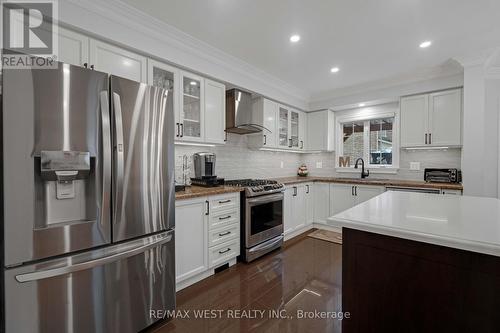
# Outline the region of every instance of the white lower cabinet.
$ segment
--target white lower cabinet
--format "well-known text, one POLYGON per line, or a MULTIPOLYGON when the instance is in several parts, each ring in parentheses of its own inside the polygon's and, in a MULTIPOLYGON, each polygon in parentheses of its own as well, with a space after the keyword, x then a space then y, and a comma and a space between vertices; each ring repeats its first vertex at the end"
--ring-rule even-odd
POLYGON ((287 186, 285 190, 284 201, 284 234, 287 235, 303 229, 308 225, 312 224, 314 214, 312 208, 310 211, 309 207, 314 207, 313 198, 312 183, 306 184, 302 183, 299 184, 287 186))
POLYGON ((206 198, 196 198, 198 199, 176 201, 175 218, 176 223, 175 232, 175 243, 176 283, 203 272, 208 269, 208 258, 207 254, 208 242, 208 220, 206 198))
POLYGON ((313 194, 314 202, 313 204, 314 208, 314 222, 321 223, 326 223, 326 219, 330 216, 330 183, 325 183, 315 182, 314 185, 314 196, 313 194))
POLYGON ((330 215, 334 215, 372 198, 384 192, 385 188, 382 186, 365 185, 345 184, 330 184, 330 215))
POLYGON ((213 269, 224 264, 236 261, 236 257, 240 254, 240 198, 239 193, 226 194, 176 201, 175 215, 176 219, 175 235, 176 277, 177 289, 179 290, 213 274, 213 269))

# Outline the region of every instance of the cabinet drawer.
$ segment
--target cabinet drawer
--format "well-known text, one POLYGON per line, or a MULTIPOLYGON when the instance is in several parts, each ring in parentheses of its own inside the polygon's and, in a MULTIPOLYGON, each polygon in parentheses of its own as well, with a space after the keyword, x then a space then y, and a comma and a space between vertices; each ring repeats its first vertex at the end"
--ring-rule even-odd
POLYGON ((234 223, 225 227, 216 229, 209 231, 209 247, 215 246, 223 243, 240 236, 240 227, 239 223, 234 223))
POLYGON ((222 211, 232 210, 237 208, 239 204, 239 192, 238 195, 233 195, 235 194, 213 197, 209 197, 209 201, 210 213, 212 215, 222 211))
POLYGON ((209 229, 211 230, 217 228, 221 228, 221 227, 236 223, 239 224, 239 210, 236 209, 234 210, 223 212, 219 212, 215 214, 211 214, 210 216, 209 229))
POLYGON ((213 267, 224 263, 228 261, 233 258, 237 257, 240 253, 240 243, 239 238, 234 239, 234 240, 209 248, 209 267, 213 267))

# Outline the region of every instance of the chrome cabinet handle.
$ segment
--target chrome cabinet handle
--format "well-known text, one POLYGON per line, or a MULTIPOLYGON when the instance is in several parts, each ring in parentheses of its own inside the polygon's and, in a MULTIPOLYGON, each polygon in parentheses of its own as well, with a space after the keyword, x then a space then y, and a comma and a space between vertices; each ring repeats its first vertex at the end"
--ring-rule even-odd
POLYGON ((429 144, 432 144, 432 135, 431 137, 432 133, 429 133, 429 144))
POLYGON ((115 181, 115 197, 114 215, 115 223, 121 222, 122 208, 123 201, 122 194, 123 188, 124 166, 124 155, 123 132, 122 116, 121 101, 120 95, 115 92, 113 94, 114 116, 115 141, 116 176, 115 181))
POLYGON ((297 196, 297 187, 294 186, 293 189, 294 191, 293 196, 297 196))
POLYGON ((222 204, 231 202, 231 200, 229 199, 227 200, 225 200, 219 201, 219 204, 222 204))
POLYGON ((304 144, 303 146, 303 141, 300 141, 301 143, 300 149, 304 149, 303 148, 304 144))
POLYGON ((184 135, 184 124, 182 123, 180 123, 180 129, 181 129, 180 133, 180 137, 183 137, 184 135))
POLYGON ((219 251, 219 254, 223 254, 228 252, 232 249, 228 248, 227 249, 223 251, 219 251))
POLYGON ((207 209, 205 215, 209 215, 209 209, 210 205, 209 207, 209 202, 210 201, 206 200, 206 207, 207 209))
POLYGON ((102 178, 101 201, 101 215, 100 220, 102 225, 104 226, 109 224, 109 215, 105 212, 109 211, 109 194, 111 190, 111 127, 109 109, 108 91, 104 91, 100 93, 102 132, 102 178))
POLYGON ((83 65, 84 68, 88 68, 88 64, 86 61, 83 65))
POLYGON ((91 65, 90 68, 92 70, 94 70, 94 65, 91 65))
POLYGON ((60 267, 45 270, 41 270, 30 273, 20 274, 15 277, 17 281, 22 283, 60 276, 84 270, 91 269, 95 267, 104 265, 108 263, 115 262, 144 252, 150 249, 157 247, 162 244, 167 243, 172 240, 172 231, 158 236, 152 236, 146 245, 141 239, 141 244, 125 251, 121 251, 117 250, 122 246, 118 244, 115 248, 116 250, 112 254, 91 260, 70 264, 60 267))
POLYGON ((292 146, 292 140, 290 137, 289 142, 289 146, 287 147, 291 148, 292 146))
POLYGON ((357 196, 357 186, 354 186, 355 192, 355 196, 357 196))
POLYGON ((309 194, 309 185, 306 185, 307 190, 306 193, 309 194))
POLYGON ((229 231, 223 233, 219 233, 219 236, 225 236, 231 234, 231 232, 229 231))
POLYGON ((176 133, 176 137, 179 137, 180 135, 180 123, 176 123, 176 128, 177 126, 176 133))
POLYGON ((231 218, 231 215, 229 215, 225 217, 219 217, 219 220, 225 220, 231 218))
POLYGON ((428 139, 428 135, 426 132, 425 137, 425 144, 429 143, 428 142, 427 137, 428 139))
POLYGON ((264 139, 264 141, 263 145, 267 145, 267 135, 263 135, 264 139))

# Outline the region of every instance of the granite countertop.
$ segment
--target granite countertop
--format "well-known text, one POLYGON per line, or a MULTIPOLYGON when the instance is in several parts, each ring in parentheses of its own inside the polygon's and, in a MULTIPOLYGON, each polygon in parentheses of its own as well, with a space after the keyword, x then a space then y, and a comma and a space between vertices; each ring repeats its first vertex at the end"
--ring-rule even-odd
POLYGON ((437 196, 425 193, 398 192, 388 191, 365 202, 328 218, 328 224, 337 227, 343 227, 433 244, 492 255, 500 256, 500 199, 492 198, 465 196, 437 196))
POLYGON ((431 183, 423 181, 390 179, 372 178, 367 178, 363 179, 359 178, 324 177, 305 176, 306 177, 295 176, 293 177, 274 178, 272 179, 287 185, 308 182, 320 182, 343 183, 366 185, 393 186, 401 187, 424 188, 446 189, 453 190, 463 190, 462 184, 458 183, 431 183))
POLYGON ((192 199, 193 198, 207 196, 220 194, 240 192, 244 190, 244 189, 240 187, 223 186, 213 187, 209 187, 191 186, 182 191, 176 192, 175 195, 176 200, 192 199))

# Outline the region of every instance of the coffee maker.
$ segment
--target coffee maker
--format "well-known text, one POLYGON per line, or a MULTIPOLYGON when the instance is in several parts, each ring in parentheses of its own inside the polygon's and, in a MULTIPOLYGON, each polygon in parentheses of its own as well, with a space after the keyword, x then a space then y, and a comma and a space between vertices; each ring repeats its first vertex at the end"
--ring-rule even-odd
POLYGON ((215 174, 216 156, 214 153, 204 152, 200 152, 193 155, 193 160, 195 173, 195 177, 191 179, 192 184, 195 185, 209 187, 216 186, 224 184, 224 179, 218 178, 215 174))

